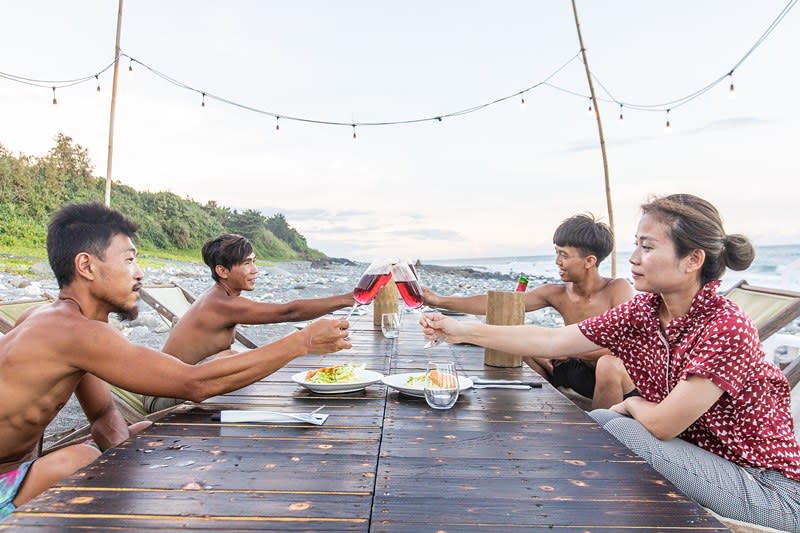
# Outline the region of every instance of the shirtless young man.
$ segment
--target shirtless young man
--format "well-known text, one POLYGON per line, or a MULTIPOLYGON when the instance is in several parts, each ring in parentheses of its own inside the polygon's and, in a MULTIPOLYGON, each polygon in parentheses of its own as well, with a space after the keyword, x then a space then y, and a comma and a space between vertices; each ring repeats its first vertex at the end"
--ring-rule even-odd
POLYGON ((34 460, 37 444, 47 425, 75 392, 90 422, 93 440, 103 449, 117 445, 132 434, 114 405, 105 381, 136 392, 179 397, 197 401, 243 387, 275 371, 297 357, 309 353, 324 354, 350 347, 346 321, 321 320, 268 346, 199 365, 188 365, 173 357, 129 342, 107 323, 109 312, 135 315, 143 275, 136 262, 136 249, 131 240, 137 226, 119 213, 98 204, 78 204, 64 207, 54 215, 48 229, 48 257, 60 288, 59 299, 51 305, 38 307, 21 316, 14 329, 0 339, 0 460, 0 519, 56 482, 97 459, 99 451, 83 444, 69 446, 34 460))
MULTIPOLYGON (((230 349, 234 340, 235 328, 238 324, 266 324, 301 321, 317 318, 331 312, 354 304, 352 292, 321 298, 296 300, 281 304, 256 302, 241 295, 241 291, 253 291, 257 274, 256 259, 251 242, 243 236, 234 234, 224 234, 205 243, 202 249, 203 260, 209 267, 215 284, 200 296, 173 328, 163 348, 164 352, 170 354, 188 364, 195 364, 212 355, 226 356, 235 353, 230 349)), ((179 399, 144 396, 144 406, 151 413, 183 402, 179 399)))
MULTIPOLYGON (((565 220, 556 230, 553 237, 556 253, 556 263, 562 283, 544 284, 525 293, 524 300, 526 312, 550 306, 560 313, 566 326, 590 317, 596 316, 632 298, 633 290, 629 283, 621 278, 613 279, 601 277, 598 270, 599 263, 608 256, 613 247, 613 236, 608 226, 587 215, 576 215, 565 220)), ((633 388, 622 384, 619 379, 602 380, 596 384, 594 363, 602 356, 608 354, 608 350, 599 350, 575 359, 553 362, 549 359, 525 358, 526 363, 556 386, 570 387, 583 396, 592 399, 593 408, 609 407, 622 400, 623 394, 631 392, 633 388)), ((485 314, 488 296, 452 297, 438 295, 425 287, 423 294, 425 304, 435 307, 473 314, 485 314)))

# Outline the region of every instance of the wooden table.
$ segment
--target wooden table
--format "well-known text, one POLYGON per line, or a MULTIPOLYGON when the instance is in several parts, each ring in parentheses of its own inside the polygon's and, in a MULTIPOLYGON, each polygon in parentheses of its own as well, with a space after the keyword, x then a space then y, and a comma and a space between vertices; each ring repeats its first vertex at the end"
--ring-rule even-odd
POLYGON ((169 415, 142 434, 103 455, 97 462, 36 498, 0 525, 0 530, 247 531, 251 530, 462 531, 724 531, 728 530, 592 421, 588 416, 547 383, 541 389, 521 390, 480 389, 464 392, 452 410, 431 410, 423 399, 408 398, 378 383, 360 392, 336 395, 315 395, 290 381, 293 372, 346 361, 361 362, 383 374, 424 370, 428 359, 445 360, 455 357, 463 375, 529 380, 539 378, 527 368, 503 369, 483 366, 483 350, 477 347, 441 345, 427 351, 414 315, 406 315, 399 340, 384 340, 368 315, 352 320, 352 350, 331 356, 305 356, 259 383, 208 401, 199 408, 169 415), (288 424, 222 424, 211 419, 214 411, 241 407, 304 412, 324 404, 330 416, 324 426, 288 424))

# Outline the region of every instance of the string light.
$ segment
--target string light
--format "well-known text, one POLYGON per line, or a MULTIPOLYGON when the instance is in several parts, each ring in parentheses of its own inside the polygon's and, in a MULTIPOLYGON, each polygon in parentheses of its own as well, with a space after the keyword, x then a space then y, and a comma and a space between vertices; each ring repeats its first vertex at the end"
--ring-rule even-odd
MULTIPOLYGON (((512 98, 520 96, 520 106, 526 106, 525 93, 544 86, 579 97, 589 98, 588 113, 594 114, 594 100, 590 96, 558 86, 549 82, 582 54, 580 50, 576 54, 542 80, 526 88, 481 104, 444 114, 403 120, 364 122, 366 123, 329 121, 299 116, 282 116, 288 120, 322 125, 349 126, 353 127, 353 139, 357 138, 355 127, 365 125, 386 126, 421 123, 435 120, 442 123, 443 118, 456 117, 477 112, 512 98)), ((639 111, 659 112, 665 110, 667 115, 666 126, 670 130, 669 112, 700 97, 727 78, 729 82, 729 97, 735 98, 735 90, 732 77, 735 70, 745 62, 749 57, 771 34, 800 0, 789 0, 767 28, 729 71, 701 88, 679 98, 664 102, 646 104, 618 101, 594 74, 590 74, 604 90, 609 98, 597 98, 596 100, 620 105, 620 122, 624 121, 623 106, 639 111)), ((55 89, 69 87, 90 81, 93 76, 97 83, 97 92, 101 91, 98 76, 117 64, 117 58, 101 70, 95 70, 96 74, 68 80, 46 80, 29 78, 0 71, 0 78, 15 82, 44 88, 51 87, 53 91, 53 105, 57 104, 55 89)), ((132 64, 135 61, 153 74, 178 87, 196 92, 201 91, 169 76, 123 53, 118 57, 127 57, 129 61, 129 73, 133 72, 132 64)), ((213 98, 222 103, 248 111, 270 116, 276 117, 276 133, 279 129, 277 113, 260 109, 208 93, 213 98)), ((205 107, 204 100, 206 94, 203 90, 201 106, 205 107)))
POLYGON ((620 105, 619 121, 621 125, 622 124, 624 123, 623 109, 623 105, 621 102, 620 105))
POLYGON ((279 122, 280 116, 275 116, 276 122, 274 131, 276 135, 279 134, 280 130, 280 126, 279 122))
POLYGON ((203 92, 202 93, 201 107, 205 107, 205 98, 206 94, 207 93, 203 92))
POLYGON ((352 127, 353 131, 352 136, 353 142, 356 142, 357 140, 356 128, 356 124, 352 124, 352 127))
POLYGON ((589 104, 587 112, 588 115, 591 116, 593 115, 593 109, 591 97, 589 97, 589 104))
POLYGON ((670 110, 671 109, 667 109, 666 112, 665 132, 666 133, 671 133, 670 114, 669 116, 670 110))
POLYGON ((523 94, 521 97, 521 100, 520 105, 522 109, 525 109, 526 107, 526 102, 523 94))

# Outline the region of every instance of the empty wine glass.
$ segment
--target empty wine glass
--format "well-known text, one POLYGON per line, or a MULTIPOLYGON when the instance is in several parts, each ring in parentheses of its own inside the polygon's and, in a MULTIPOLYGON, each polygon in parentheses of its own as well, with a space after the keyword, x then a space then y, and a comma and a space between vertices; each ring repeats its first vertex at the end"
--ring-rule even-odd
POLYGON ((348 320, 359 305, 368 305, 374 301, 380 289, 386 285, 392 276, 392 261, 376 261, 369 265, 362 275, 353 292, 354 298, 356 302, 352 308, 346 319, 348 320))
POLYGON ((398 338, 400 331, 400 319, 398 313, 383 313, 381 319, 381 326, 382 332, 385 338, 391 339, 398 338))
POLYGON ((428 362, 426 378, 424 385, 424 393, 426 401, 431 408, 438 409, 448 409, 452 407, 458 399, 460 387, 455 362, 432 362, 428 362))

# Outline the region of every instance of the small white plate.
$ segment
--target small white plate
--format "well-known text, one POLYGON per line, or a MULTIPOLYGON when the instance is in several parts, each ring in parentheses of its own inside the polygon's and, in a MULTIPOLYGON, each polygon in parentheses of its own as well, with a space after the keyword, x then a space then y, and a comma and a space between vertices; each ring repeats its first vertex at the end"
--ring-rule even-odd
POLYGON ((291 377, 292 381, 316 393, 325 394, 347 393, 362 390, 368 386, 382 380, 383 374, 373 371, 363 369, 360 373, 360 379, 357 381, 338 383, 313 383, 306 380, 307 371, 298 372, 291 377))
MULTIPOLYGON (((406 395, 420 397, 424 397, 424 385, 421 383, 408 384, 409 377, 420 377, 425 375, 425 372, 412 372, 410 373, 395 374, 383 376, 383 383, 389 387, 393 388, 406 395)), ((468 377, 459 376, 460 393, 474 386, 473 383, 468 377)))

